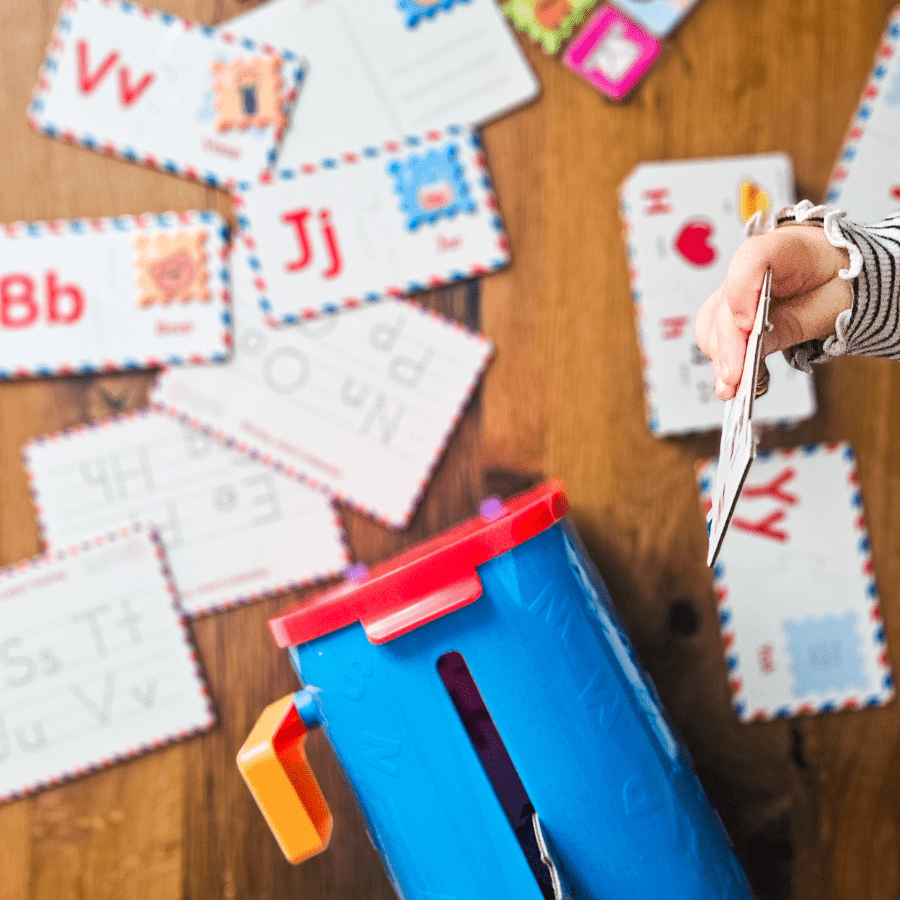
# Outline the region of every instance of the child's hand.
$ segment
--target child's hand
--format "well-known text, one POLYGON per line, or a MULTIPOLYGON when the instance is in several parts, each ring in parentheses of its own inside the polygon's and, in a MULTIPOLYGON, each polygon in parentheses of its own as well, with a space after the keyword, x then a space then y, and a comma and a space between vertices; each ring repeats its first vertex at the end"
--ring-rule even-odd
POLYGON ((761 286, 767 267, 772 269, 771 303, 768 318, 774 329, 764 335, 762 351, 764 356, 814 338, 823 339, 833 333, 837 314, 853 305, 850 283, 839 278, 838 271, 849 266, 849 253, 829 243, 822 227, 791 225, 749 238, 741 245, 731 261, 725 282, 704 303, 696 317, 696 337, 699 347, 713 362, 717 396, 724 401, 733 397, 741 377, 748 338, 755 318, 761 286))

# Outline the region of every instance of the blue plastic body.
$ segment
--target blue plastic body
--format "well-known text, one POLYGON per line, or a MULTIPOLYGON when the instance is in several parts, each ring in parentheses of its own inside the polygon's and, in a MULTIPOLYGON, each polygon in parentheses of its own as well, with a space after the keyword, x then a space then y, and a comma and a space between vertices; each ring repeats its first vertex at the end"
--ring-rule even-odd
POLYGON ((358 622, 290 650, 292 662, 306 689, 297 695, 297 706, 307 724, 321 724, 358 798, 372 837, 399 895, 407 900, 543 900, 544 895, 438 672, 437 661, 450 650, 462 654, 537 814, 564 879, 576 900, 743 900, 752 896, 716 813, 711 809, 685 750, 667 724, 653 686, 637 662, 602 583, 566 520, 477 568, 484 594, 473 603, 379 646, 370 643, 358 622))

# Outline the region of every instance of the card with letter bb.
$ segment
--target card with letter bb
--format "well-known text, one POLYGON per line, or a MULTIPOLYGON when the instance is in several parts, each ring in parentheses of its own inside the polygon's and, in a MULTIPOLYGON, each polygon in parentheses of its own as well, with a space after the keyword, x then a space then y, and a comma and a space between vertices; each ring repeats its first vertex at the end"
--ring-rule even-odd
POLYGON ((468 127, 452 126, 380 145, 366 147, 252 183, 240 183, 234 197, 241 233, 254 273, 253 288, 264 315, 271 325, 296 323, 307 318, 391 296, 396 297, 504 268, 510 256, 479 138, 468 127))
POLYGON ((291 53, 241 37, 124 0, 64 0, 29 108, 29 121, 35 129, 53 137, 218 186, 228 186, 237 180, 257 177, 274 163, 303 75, 303 64, 291 53))
MULTIPOLYGON (((694 329, 696 314, 705 300, 724 282, 731 259, 746 236, 747 223, 755 216, 773 214, 794 201, 793 177, 790 159, 778 154, 640 164, 621 186, 620 201, 638 336, 642 351, 644 390, 650 429, 660 437, 719 429, 722 423, 722 404, 716 397, 712 365, 696 344, 694 329)), ((771 380, 769 391, 755 402, 754 415, 758 424, 777 425, 793 423, 814 415, 815 405, 811 376, 792 369, 779 354, 767 357, 771 380)))
POLYGON ((226 359, 231 347, 230 281, 225 223, 217 213, 205 211, 80 220, 15 223, 0 227, 0 378, 93 373, 226 359))

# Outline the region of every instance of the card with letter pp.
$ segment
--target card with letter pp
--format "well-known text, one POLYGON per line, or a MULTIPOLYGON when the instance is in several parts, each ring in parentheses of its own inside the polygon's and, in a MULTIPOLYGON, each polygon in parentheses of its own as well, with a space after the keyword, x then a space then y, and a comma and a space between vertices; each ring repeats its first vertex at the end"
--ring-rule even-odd
POLYGON ((139 525, 87 542, 73 552, 45 555, 0 571, 0 607, 4 622, 0 664, 0 802, 12 800, 207 729, 214 725, 214 716, 158 541, 148 529, 139 525))
MULTIPOLYGON (((735 710, 746 721, 884 704, 895 695, 854 457, 848 444, 818 445, 758 454, 734 512, 729 533, 714 570, 717 603, 735 710)), ((698 467, 702 497, 709 505, 715 460, 698 467)))
POLYGON ((868 80, 835 165, 826 194, 826 202, 845 211, 852 220, 863 223, 875 223, 900 210, 900 6, 890 16, 868 80))
POLYGON ((0 227, 0 379, 7 378, 133 369, 226 359, 231 343, 230 284, 225 224, 217 213, 206 211, 67 221, 20 223, 0 227))
MULTIPOLYGON (((745 237, 746 223, 756 214, 774 213, 794 200, 791 161, 779 153, 753 156, 640 164, 621 187, 620 200, 639 340, 641 344, 645 394, 650 430, 661 436, 715 430, 722 425, 722 407, 715 394, 712 364, 699 350, 694 337, 694 320, 701 305, 725 279, 730 260, 745 237)), ((755 402, 755 421, 769 425, 792 423, 809 417, 816 411, 811 377, 790 367, 779 354, 768 357, 771 389, 755 402)))
POLYGON ((302 479, 396 528, 406 526, 440 455, 492 352, 489 340, 412 303, 392 299, 286 328, 268 329, 248 296, 249 270, 236 258, 236 341, 234 358, 224 366, 194 367, 187 378, 174 368, 159 375, 151 400, 194 427, 204 430, 290 475, 302 479))
POLYGON ((29 108, 29 119, 34 129, 57 138, 217 186, 228 186, 237 180, 257 177, 273 164, 303 76, 303 65, 293 53, 264 45, 125 0, 65 0, 29 108))
POLYGON ((494 0, 271 0, 229 21, 226 26, 258 40, 291 46, 307 60, 309 72, 299 96, 292 126, 287 129, 279 157, 279 167, 293 167, 375 142, 401 138, 436 125, 459 121, 479 126, 535 98, 540 87, 494 0))
POLYGON ((699 0, 614 0, 615 4, 628 16, 658 38, 665 37, 673 31, 687 14, 696 4, 699 0))
POLYGON ((278 593, 339 573, 349 561, 342 527, 330 498, 158 412, 147 411, 37 439, 23 450, 44 540, 52 550, 78 543, 85 534, 107 532, 122 522, 150 521, 162 540, 184 610, 189 616, 204 613, 278 593))
POLYGON ((429 288, 504 268, 510 255, 478 136, 466 127, 452 126, 446 129, 362 149, 295 170, 279 171, 277 177, 239 185, 234 198, 241 232, 255 275, 253 283, 259 306, 271 324, 293 324, 317 314, 429 288))
POLYGON ((598 0, 505 0, 502 5, 504 12, 517 29, 527 34, 547 52, 553 54, 558 53, 562 45, 572 34, 574 29, 583 21, 585 16, 596 4, 598 0))
POLYGON ((752 425, 753 408, 761 358, 762 337, 768 322, 768 312, 771 296, 771 270, 767 270, 761 291, 755 321, 748 338, 743 372, 734 397, 726 402, 720 445, 719 459, 710 518, 709 547, 707 565, 712 566, 721 548, 723 539, 756 451, 756 441, 752 425))

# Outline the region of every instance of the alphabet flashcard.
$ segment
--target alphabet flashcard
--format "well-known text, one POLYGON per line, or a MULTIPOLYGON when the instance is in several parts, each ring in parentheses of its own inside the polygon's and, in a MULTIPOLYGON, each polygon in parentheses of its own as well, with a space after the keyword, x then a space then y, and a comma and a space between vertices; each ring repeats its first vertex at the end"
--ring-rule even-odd
POLYGON ((276 177, 239 185, 234 199, 241 233, 254 272, 253 287, 260 307, 271 325, 294 324, 307 318, 391 296, 402 295, 498 270, 509 262, 508 246, 478 136, 467 127, 452 126, 301 166, 298 170, 280 170, 276 177))
POLYGON ((672 33, 699 0, 614 0, 615 4, 628 16, 658 38, 663 38, 672 33))
POLYGON ((228 186, 237 180, 257 177, 274 163, 303 77, 303 64, 293 53, 240 36, 144 7, 130 0, 64 0, 28 113, 32 127, 50 136, 217 186, 228 186))
POLYGON ((224 360, 231 347, 230 279, 226 226, 217 212, 206 211, 47 222, 22 222, 0 227, 0 379, 123 370, 224 360))
MULTIPOLYGON (((847 444, 819 444, 758 454, 736 505, 728 533, 714 570, 716 600, 735 711, 745 721, 881 705, 893 697, 894 689, 854 453, 847 444)), ((716 461, 699 466, 698 478, 705 507, 711 504, 716 461)))
POLYGON ((193 430, 160 412, 145 411, 37 439, 23 450, 44 541, 53 550, 79 543, 84 535, 109 531, 122 522, 151 521, 164 546, 183 608, 188 615, 197 615, 288 590, 339 573, 349 561, 342 525, 329 497, 193 430))
POLYGON ((208 729, 214 724, 214 714, 158 540, 149 529, 139 524, 86 542, 66 553, 46 554, 0 571, 0 609, 4 625, 0 643, 0 802, 9 801, 208 729))
POLYGON ((518 30, 528 35, 548 53, 556 54, 589 12, 596 4, 598 0, 504 0, 502 8, 506 15, 518 30))

